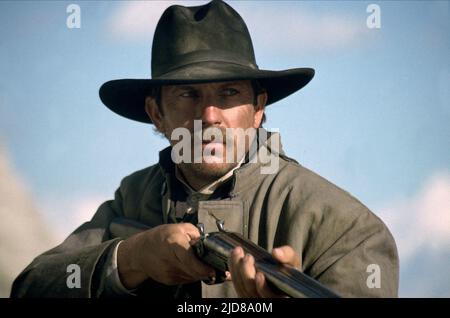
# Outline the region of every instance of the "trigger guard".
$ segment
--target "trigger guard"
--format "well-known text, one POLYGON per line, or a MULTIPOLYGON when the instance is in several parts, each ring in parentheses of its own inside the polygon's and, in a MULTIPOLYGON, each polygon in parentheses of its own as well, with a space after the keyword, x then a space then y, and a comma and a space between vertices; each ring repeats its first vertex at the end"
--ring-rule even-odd
POLYGON ((216 274, 213 278, 212 276, 209 280, 203 280, 204 283, 208 285, 213 285, 222 283, 226 281, 226 273, 222 271, 218 270, 215 270, 216 274))

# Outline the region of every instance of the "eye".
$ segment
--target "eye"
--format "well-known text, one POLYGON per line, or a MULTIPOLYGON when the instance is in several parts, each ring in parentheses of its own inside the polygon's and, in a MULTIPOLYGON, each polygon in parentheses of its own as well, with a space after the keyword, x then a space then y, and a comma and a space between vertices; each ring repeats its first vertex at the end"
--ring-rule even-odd
POLYGON ((238 94, 239 92, 239 91, 233 88, 226 88, 222 90, 222 95, 227 96, 233 96, 238 94))
POLYGON ((198 95, 196 91, 192 90, 190 90, 182 92, 179 96, 187 98, 194 98, 198 97, 198 95))

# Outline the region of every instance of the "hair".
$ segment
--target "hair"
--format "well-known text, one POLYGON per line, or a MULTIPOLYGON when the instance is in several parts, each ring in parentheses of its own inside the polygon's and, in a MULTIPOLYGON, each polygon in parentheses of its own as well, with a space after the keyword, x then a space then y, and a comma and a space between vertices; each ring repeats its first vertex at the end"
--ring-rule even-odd
POLYGON ((154 99, 160 113, 163 114, 163 111, 161 105, 161 87, 162 86, 158 85, 151 88, 149 93, 148 95, 152 97, 154 99))
MULTIPOLYGON (((260 82, 257 80, 251 80, 251 83, 254 95, 253 100, 253 105, 255 105, 256 106, 258 101, 257 100, 258 96, 266 92, 266 90, 265 88, 261 86, 260 82)), ((266 115, 264 111, 263 116, 260 125, 261 128, 262 126, 262 124, 266 122, 266 115)))
MULTIPOLYGON (((153 97, 160 113, 163 115, 162 102, 161 104, 162 96, 162 90, 160 85, 156 86, 155 86, 150 89, 149 96, 153 97)), ((251 80, 251 83, 254 95, 253 98, 253 105, 257 106, 257 99, 259 95, 265 93, 266 89, 265 88, 261 86, 260 82, 257 80, 251 80)), ((263 115, 260 126, 262 127, 262 124, 266 122, 266 115, 264 112, 263 115)))

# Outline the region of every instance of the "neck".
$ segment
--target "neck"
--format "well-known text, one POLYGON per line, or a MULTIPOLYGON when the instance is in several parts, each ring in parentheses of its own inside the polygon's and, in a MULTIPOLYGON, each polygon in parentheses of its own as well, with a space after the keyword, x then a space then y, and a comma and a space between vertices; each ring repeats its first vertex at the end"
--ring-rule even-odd
POLYGON ((232 163, 214 167, 210 166, 206 166, 203 164, 181 164, 177 165, 178 169, 184 180, 190 187, 196 191, 199 191, 208 186, 212 184, 222 178, 228 174, 237 167, 240 165, 238 164, 230 164, 232 163))
POLYGON ((196 172, 189 169, 186 169, 186 167, 182 165, 178 165, 179 170, 183 177, 190 187, 196 191, 198 191, 219 178, 207 177, 201 175, 196 172))

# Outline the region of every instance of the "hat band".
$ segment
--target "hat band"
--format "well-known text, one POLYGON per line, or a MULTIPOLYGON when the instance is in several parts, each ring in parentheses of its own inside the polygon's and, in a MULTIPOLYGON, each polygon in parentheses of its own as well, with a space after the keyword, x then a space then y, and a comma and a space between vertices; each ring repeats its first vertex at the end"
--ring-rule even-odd
POLYGON ((159 64, 157 68, 159 71, 155 70, 155 67, 152 67, 152 78, 154 79, 160 77, 177 69, 191 64, 206 62, 216 62, 229 63, 239 65, 253 69, 258 70, 257 64, 253 61, 246 59, 244 59, 240 56, 233 53, 224 51, 216 50, 202 50, 179 55, 176 57, 177 63, 168 63, 163 65, 159 64))

